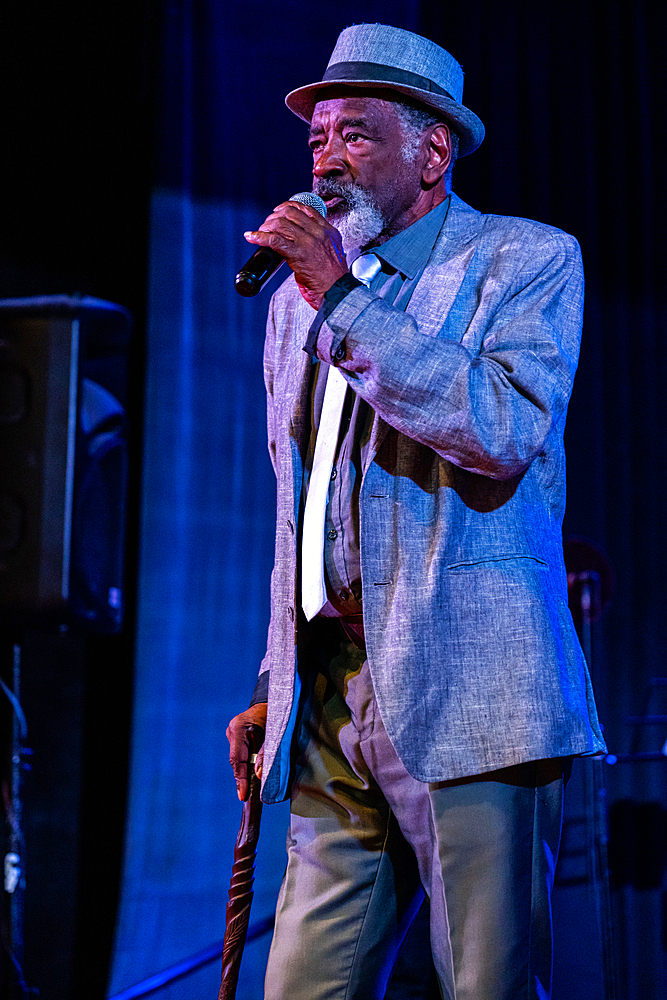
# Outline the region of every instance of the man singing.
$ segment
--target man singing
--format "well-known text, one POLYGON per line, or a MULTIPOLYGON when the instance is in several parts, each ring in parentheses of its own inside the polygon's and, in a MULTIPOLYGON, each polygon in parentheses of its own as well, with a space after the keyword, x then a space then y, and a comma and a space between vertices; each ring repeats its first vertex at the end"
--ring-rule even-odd
POLYGON ((268 648, 250 708, 230 723, 231 759, 241 799, 247 795, 247 724, 264 727, 263 801, 292 800, 287 868, 280 895, 266 982, 266 1000, 371 1000, 383 998, 395 955, 426 893, 430 903, 432 953, 442 995, 449 1000, 543 1000, 551 994, 550 894, 560 834, 563 786, 573 756, 604 751, 585 662, 569 614, 560 533, 565 500, 563 432, 581 334, 583 285, 579 246, 570 235, 533 221, 479 214, 451 192, 453 161, 476 150, 485 133, 480 119, 462 104, 463 71, 450 54, 425 38, 390 26, 361 24, 342 31, 322 81, 290 92, 286 105, 310 124, 314 190, 327 204, 326 220, 309 206, 285 201, 246 239, 279 251, 294 272, 271 300, 265 352, 270 448, 277 478, 277 529, 268 648))

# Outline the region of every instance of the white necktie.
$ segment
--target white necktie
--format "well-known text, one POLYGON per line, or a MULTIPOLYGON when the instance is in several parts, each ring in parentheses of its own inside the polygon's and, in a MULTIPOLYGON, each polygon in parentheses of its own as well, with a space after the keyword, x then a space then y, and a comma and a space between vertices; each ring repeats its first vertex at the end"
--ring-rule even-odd
MULTIPOLYGON (((304 514, 302 537, 302 605, 306 618, 310 621, 321 609, 326 601, 323 554, 325 517, 330 483, 343 406, 348 385, 338 368, 330 366, 327 378, 304 514)), ((354 260, 351 270, 354 276, 364 284, 368 286, 382 265, 376 255, 368 254, 354 260)))

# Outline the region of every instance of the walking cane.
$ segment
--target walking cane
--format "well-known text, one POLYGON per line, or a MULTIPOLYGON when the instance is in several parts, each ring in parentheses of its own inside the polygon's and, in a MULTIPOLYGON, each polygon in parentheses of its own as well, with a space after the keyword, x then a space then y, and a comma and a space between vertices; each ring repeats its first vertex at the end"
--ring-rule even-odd
POLYGON ((217 1000, 234 1000, 237 986, 240 966, 248 928, 251 904, 253 896, 254 866, 262 808, 260 796, 260 782, 255 773, 254 766, 263 736, 261 727, 249 725, 247 729, 250 758, 248 762, 249 794, 243 805, 242 818, 234 852, 234 859, 226 915, 226 926, 223 945, 221 984, 217 1000))

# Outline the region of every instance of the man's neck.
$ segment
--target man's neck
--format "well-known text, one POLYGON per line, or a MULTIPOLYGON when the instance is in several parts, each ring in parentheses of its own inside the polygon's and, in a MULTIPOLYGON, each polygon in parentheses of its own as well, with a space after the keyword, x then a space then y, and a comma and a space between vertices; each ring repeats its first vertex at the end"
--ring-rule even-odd
POLYGON ((361 252, 365 252, 386 242, 400 232, 412 225, 439 205, 450 195, 442 181, 430 189, 422 190, 417 200, 413 205, 394 220, 377 236, 360 248, 361 252))

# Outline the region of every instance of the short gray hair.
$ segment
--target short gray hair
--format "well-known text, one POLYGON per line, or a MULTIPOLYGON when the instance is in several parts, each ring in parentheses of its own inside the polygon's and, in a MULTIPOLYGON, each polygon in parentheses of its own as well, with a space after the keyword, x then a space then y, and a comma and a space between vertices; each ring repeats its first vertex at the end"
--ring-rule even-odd
POLYGON ((392 102, 401 123, 405 136, 405 142, 403 148, 403 154, 406 160, 411 160, 416 154, 419 148, 422 136, 426 130, 438 124, 447 124, 450 133, 452 152, 452 157, 445 176, 445 182, 447 190, 451 190, 452 173, 455 162, 458 157, 459 145, 459 137, 450 125, 424 105, 405 99, 399 99, 392 102))

